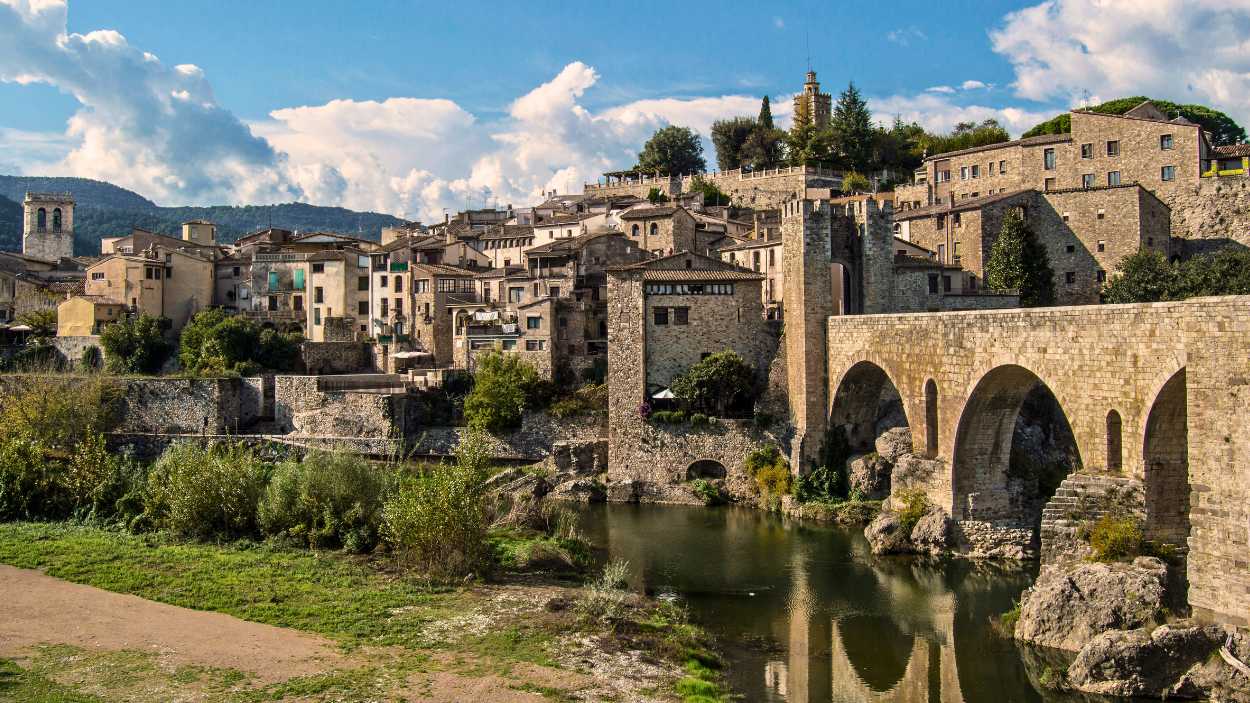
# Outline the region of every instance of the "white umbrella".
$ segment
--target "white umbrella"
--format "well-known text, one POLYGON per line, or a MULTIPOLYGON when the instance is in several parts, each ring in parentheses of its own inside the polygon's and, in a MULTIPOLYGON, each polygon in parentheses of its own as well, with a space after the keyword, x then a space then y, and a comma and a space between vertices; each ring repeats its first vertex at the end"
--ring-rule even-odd
POLYGON ((9 328, 12 332, 29 332, 34 330, 30 325, 20 324, 9 328))
POLYGON ((675 395, 671 390, 667 388, 653 395, 653 399, 675 399, 675 395))

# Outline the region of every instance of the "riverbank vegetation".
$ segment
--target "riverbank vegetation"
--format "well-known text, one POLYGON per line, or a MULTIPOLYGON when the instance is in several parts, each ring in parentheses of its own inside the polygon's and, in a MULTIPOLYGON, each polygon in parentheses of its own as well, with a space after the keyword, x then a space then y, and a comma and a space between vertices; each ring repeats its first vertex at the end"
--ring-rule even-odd
POLYGON ((1143 250, 1125 257, 1118 265, 1119 273, 1104 286, 1102 294, 1105 303, 1136 303, 1181 300, 1194 297, 1250 294, 1250 249, 1229 247, 1210 254, 1199 255, 1183 261, 1171 262, 1161 253, 1150 250, 1143 250))

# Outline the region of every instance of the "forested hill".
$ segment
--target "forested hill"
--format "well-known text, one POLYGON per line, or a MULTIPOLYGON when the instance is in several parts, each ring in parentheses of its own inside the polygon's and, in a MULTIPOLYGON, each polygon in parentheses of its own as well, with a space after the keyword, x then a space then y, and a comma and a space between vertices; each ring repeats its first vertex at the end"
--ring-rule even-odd
POLYGON ((134 227, 177 236, 184 221, 200 219, 217 223, 219 242, 228 243, 249 232, 269 226, 301 231, 320 230, 338 232, 378 240, 382 227, 404 223, 402 219, 381 213, 352 211, 344 208, 316 206, 303 203, 255 206, 162 207, 134 192, 106 182, 80 178, 0 176, 0 249, 20 249, 21 202, 27 191, 52 192, 70 192, 75 197, 75 249, 78 254, 98 254, 101 238, 127 234, 134 227))
MULTIPOLYGON (((1210 133, 1214 145, 1223 145, 1241 143, 1246 140, 1246 132, 1239 124, 1225 113, 1203 105, 1191 104, 1179 104, 1168 101, 1140 96, 1135 96, 1113 100, 1097 105, 1085 108, 1092 112, 1117 115, 1125 113, 1148 99, 1171 117, 1181 116, 1200 125, 1202 129, 1210 133)), ((1062 134, 1071 132, 1070 113, 1063 113, 1026 131, 1022 136, 1028 137, 1046 134, 1062 134)))

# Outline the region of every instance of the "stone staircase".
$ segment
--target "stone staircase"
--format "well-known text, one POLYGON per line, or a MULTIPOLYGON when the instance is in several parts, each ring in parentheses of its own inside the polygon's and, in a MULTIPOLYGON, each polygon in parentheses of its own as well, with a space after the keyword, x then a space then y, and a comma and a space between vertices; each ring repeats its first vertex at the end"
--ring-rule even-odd
POLYGON ((1040 534, 1042 562, 1044 566, 1083 557, 1088 549, 1078 535, 1081 525, 1098 520, 1114 506, 1144 516, 1144 488, 1141 480, 1117 476, 1106 476, 1076 473, 1066 477, 1042 511, 1040 534))

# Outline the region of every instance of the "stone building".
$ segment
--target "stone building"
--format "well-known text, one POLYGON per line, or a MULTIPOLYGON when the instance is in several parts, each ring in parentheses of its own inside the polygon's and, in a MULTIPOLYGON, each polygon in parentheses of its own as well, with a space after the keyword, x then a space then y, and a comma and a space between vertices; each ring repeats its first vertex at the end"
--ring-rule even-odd
POLYGON ((679 206, 640 206, 626 211, 619 216, 623 233, 633 241, 639 248, 656 256, 666 256, 678 251, 698 251, 700 247, 696 237, 697 220, 689 211, 679 206))
POLYGON ((794 119, 807 121, 817 129, 825 129, 830 125, 832 110, 832 102, 831 95, 820 91, 820 84, 816 78, 816 72, 809 70, 806 74, 806 78, 802 91, 794 96, 794 119))
POLYGON ((489 268, 502 269, 521 264, 524 257, 523 252, 535 245, 534 227, 530 225, 510 225, 507 224, 489 228, 481 234, 478 240, 478 249, 489 258, 489 268))
POLYGON ((173 331, 180 330, 196 312, 213 304, 215 286, 213 261, 190 251, 152 246, 133 254, 111 254, 86 267, 85 295, 125 305, 132 314, 168 318, 173 331))
POLYGON ((906 224, 911 242, 935 252, 938 263, 963 267, 961 287, 974 292, 983 283, 985 266, 1007 213, 1014 211, 1021 214, 1046 249, 1055 277, 1058 304, 1098 303, 1100 290, 1110 272, 1114 272, 1121 259, 1143 248, 1158 251, 1166 256, 1170 253, 1170 211, 1157 196, 1139 184, 1126 185, 1043 191, 1027 189, 894 212, 895 222, 906 224))
POLYGON ((55 262, 62 258, 72 258, 74 254, 74 199, 70 193, 39 193, 27 192, 23 202, 23 254, 29 257, 55 262))
POLYGON ((394 371, 400 358, 395 355, 410 352, 429 355, 421 359, 446 366, 453 362, 452 344, 453 306, 474 295, 474 272, 457 267, 420 261, 420 252, 409 247, 373 253, 372 264, 370 301, 365 319, 370 319, 370 335, 375 341, 375 357, 384 371, 394 371))
POLYGON ((896 188, 897 209, 947 204, 1026 189, 1057 190, 1139 184, 1167 203, 1175 194, 1198 184, 1203 165, 1210 162, 1214 154, 1201 127, 1182 118, 1171 119, 1148 100, 1123 115, 1110 115, 1081 110, 1070 111, 1071 133, 1044 135, 929 156, 915 174, 914 185, 896 188))

